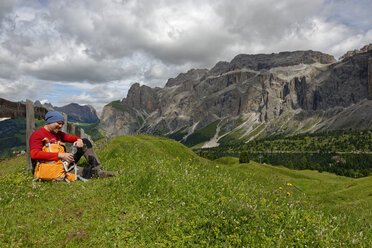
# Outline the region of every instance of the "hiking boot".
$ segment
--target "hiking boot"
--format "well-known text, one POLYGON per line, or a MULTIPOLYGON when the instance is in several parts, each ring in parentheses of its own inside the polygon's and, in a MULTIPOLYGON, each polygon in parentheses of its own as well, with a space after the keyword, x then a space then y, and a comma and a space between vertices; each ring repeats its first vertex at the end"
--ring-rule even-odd
POLYGON ((100 178, 112 177, 117 175, 120 173, 112 171, 98 170, 96 174, 97 177, 100 178))

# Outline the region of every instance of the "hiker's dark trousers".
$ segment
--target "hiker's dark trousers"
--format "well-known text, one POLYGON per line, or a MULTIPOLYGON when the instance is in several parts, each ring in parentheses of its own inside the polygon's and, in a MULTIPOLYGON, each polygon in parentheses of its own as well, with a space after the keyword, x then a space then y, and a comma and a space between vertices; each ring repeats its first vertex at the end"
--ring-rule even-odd
MULTIPOLYGON (((88 139, 84 138, 85 139, 82 139, 84 145, 80 148, 78 148, 76 154, 74 154, 75 163, 77 163, 83 155, 90 165, 90 167, 83 167, 77 166, 77 171, 78 175, 83 177, 84 178, 90 178, 96 175, 97 171, 101 170, 103 169, 101 164, 93 148, 92 144, 88 139)), ((71 149, 68 151, 71 152, 71 149)))

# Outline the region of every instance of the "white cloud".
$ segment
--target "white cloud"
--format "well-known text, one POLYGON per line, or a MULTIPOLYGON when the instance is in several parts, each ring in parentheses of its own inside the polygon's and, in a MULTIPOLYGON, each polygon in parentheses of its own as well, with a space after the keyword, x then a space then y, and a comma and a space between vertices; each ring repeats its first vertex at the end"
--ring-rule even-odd
POLYGON ((80 55, 76 56, 68 54, 61 55, 45 58, 31 63, 23 64, 22 69, 28 74, 44 80, 63 82, 80 82, 103 83, 124 78, 126 76, 133 74, 136 68, 123 68, 118 65, 119 61, 96 61, 85 55, 80 55))
POLYGON ((339 44, 344 42, 348 37, 353 34, 353 30, 344 25, 331 22, 327 22, 320 18, 314 18, 300 26, 294 26, 282 39, 275 44, 270 44, 277 52, 279 51, 288 50, 288 47, 292 48, 292 50, 313 50, 327 52, 333 55, 339 56, 346 51, 345 50, 341 51, 332 49, 339 44))
POLYGON ((11 11, 13 7, 17 4, 18 0, 3 0, 1 1, 0 2, 0 22, 3 21, 4 17, 11 11))
POLYGON ((356 34, 352 36, 345 36, 343 42, 340 42, 336 44, 332 47, 330 48, 330 52, 333 54, 337 54, 339 58, 340 56, 338 55, 342 55, 347 51, 358 49, 362 48, 363 45, 366 45, 371 43, 372 39, 372 29, 368 31, 369 32, 356 34))
POLYGON ((0 36, 0 97, 11 99, 28 98, 49 99, 55 104, 69 103, 73 100, 82 104, 91 104, 100 109, 105 104, 112 100, 124 97, 131 83, 138 82, 151 86, 164 86, 168 78, 173 77, 192 68, 210 68, 220 60, 230 60, 239 53, 267 53, 296 50, 318 50, 339 57, 348 50, 360 48, 372 40, 372 20, 370 16, 372 9, 372 2, 367 0, 356 1, 292 0, 279 1, 273 0, 252 1, 240 0, 232 1, 222 0, 216 1, 208 0, 204 1, 188 0, 177 1, 167 0, 140 1, 130 0, 122 1, 92 0, 88 1, 74 0, 44 1, 32 0, 2 0, 0 4, 0 19, 1 23, 0 36), (47 85, 48 91, 36 91, 40 85, 47 85), (71 92, 69 99, 65 97, 67 90, 71 92))
POLYGON ((17 101, 24 99, 36 100, 42 97, 47 95, 54 90, 52 85, 45 84, 45 83, 39 80, 35 80, 29 81, 31 80, 27 78, 22 76, 16 80, 12 80, 0 79, 0 97, 8 100, 17 101))
POLYGON ((58 88, 55 97, 56 99, 53 103, 54 106, 62 106, 66 105, 70 103, 78 103, 84 105, 88 104, 94 106, 99 113, 102 110, 103 106, 112 101, 121 99, 125 97, 125 94, 129 89, 130 82, 113 81, 105 84, 98 85, 94 85, 87 83, 80 84, 74 83, 68 85, 67 90, 64 84, 58 84, 58 88))
POLYGON ((48 99, 41 99, 43 100, 39 100, 41 104, 45 104, 50 102, 49 101, 48 99))

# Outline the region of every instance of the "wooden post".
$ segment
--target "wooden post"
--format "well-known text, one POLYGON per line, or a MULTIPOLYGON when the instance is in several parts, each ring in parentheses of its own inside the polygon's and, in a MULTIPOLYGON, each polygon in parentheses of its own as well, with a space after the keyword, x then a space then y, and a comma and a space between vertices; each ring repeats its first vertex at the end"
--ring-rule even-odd
POLYGON ((371 100, 372 98, 372 57, 369 57, 368 62, 368 99, 371 100))
POLYGON ((34 106, 32 101, 28 99, 26 101, 26 140, 27 160, 27 171, 31 171, 32 169, 32 163, 31 159, 29 143, 29 139, 31 135, 35 130, 35 119, 34 106))
POLYGON ((61 131, 65 133, 67 132, 67 129, 68 117, 66 113, 62 113, 61 111, 61 113, 64 117, 65 121, 61 131))
POLYGON ((86 136, 86 135, 84 130, 80 127, 80 136, 82 139, 87 137, 86 136))
POLYGON ((74 123, 71 123, 71 128, 70 133, 71 135, 75 135, 76 131, 76 128, 74 123))
POLYGON ((78 125, 76 128, 75 126, 75 136, 77 136, 81 137, 81 129, 78 125))
POLYGON ((82 139, 85 138, 89 140, 91 140, 90 136, 86 134, 84 129, 80 127, 80 136, 82 139))

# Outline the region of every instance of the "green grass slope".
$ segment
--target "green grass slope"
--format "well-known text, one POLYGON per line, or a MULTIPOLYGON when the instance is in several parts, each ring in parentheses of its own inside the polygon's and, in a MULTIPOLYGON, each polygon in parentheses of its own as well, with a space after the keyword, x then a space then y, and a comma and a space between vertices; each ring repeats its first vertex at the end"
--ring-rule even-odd
POLYGON ((21 174, 26 165, 24 156, 0 162, 0 247, 66 247, 190 247, 229 247, 284 247, 288 246, 311 247, 367 247, 372 245, 371 228, 371 178, 355 179, 340 177, 325 173, 321 174, 313 171, 293 171, 283 168, 255 163, 245 164, 225 164, 209 161, 199 157, 186 147, 174 141, 146 136, 122 136, 112 140, 111 144, 97 152, 105 168, 109 170, 120 170, 122 174, 113 178, 89 180, 86 184, 80 181, 73 183, 32 182, 31 177, 21 174))
POLYGON ((226 156, 227 157, 222 157, 214 160, 215 163, 220 164, 230 164, 230 165, 234 164, 238 164, 239 162, 239 158, 234 157, 230 157, 226 156))

